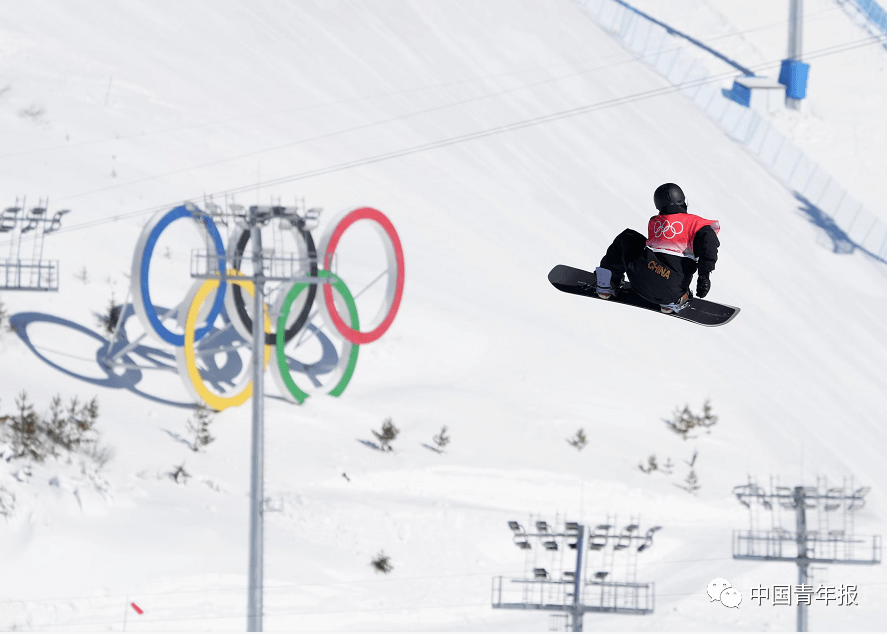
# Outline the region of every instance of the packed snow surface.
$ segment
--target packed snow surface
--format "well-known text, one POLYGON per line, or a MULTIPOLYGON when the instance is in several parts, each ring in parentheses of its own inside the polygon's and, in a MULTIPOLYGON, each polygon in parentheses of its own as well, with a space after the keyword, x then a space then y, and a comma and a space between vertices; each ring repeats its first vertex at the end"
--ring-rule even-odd
MULTIPOLYGON (((10 414, 21 390, 44 412, 52 396, 99 398, 101 442, 116 453, 103 469, 83 459, 0 462, 0 493, 16 499, 0 524, 0 629, 117 629, 169 630, 245 628, 251 407, 228 408, 211 423, 215 441, 196 454, 182 440, 193 400, 175 374, 146 371, 135 392, 88 383, 107 377, 95 359, 101 340, 94 313, 127 296, 132 255, 143 224, 157 211, 235 190, 238 204, 304 201, 324 208, 318 237, 338 211, 372 205, 392 219, 403 245, 407 272, 403 303, 388 333, 362 348, 354 377, 342 397, 313 396, 300 407, 284 401, 266 377, 265 629, 306 630, 545 630, 547 613, 491 609, 491 579, 523 577, 528 566, 554 566, 537 547, 528 556, 514 546, 507 522, 536 514, 548 519, 663 527, 637 562, 637 581, 655 583, 655 612, 650 616, 585 615, 587 630, 787 630, 794 627, 795 608, 744 603, 732 611, 708 600, 708 581, 726 577, 737 589, 797 583, 794 565, 733 560, 731 534, 751 525, 732 488, 753 478, 763 485, 841 484, 845 477, 872 489, 854 522, 857 534, 879 534, 887 512, 884 421, 887 291, 886 264, 836 242, 794 196, 678 92, 569 1, 336 2, 44 2, 0 4, 0 205, 49 196, 51 210, 71 208, 61 231, 46 238, 44 257, 61 261, 59 293, 1 293, 9 314, 40 313, 83 325, 96 337, 55 321, 33 321, 26 331, 42 360, 14 332, 0 334, 0 414, 10 414), (721 249, 709 299, 743 308, 725 328, 702 328, 675 319, 559 293, 545 279, 555 263, 593 269, 618 231, 645 228, 655 187, 670 180, 684 187, 692 213, 721 221, 721 249), (708 399, 719 420, 707 433, 683 441, 662 423, 686 403, 697 412, 708 399), (373 449, 373 434, 389 416, 400 430, 391 453, 373 449), (672 475, 638 470, 651 454, 674 465, 672 475), (432 438, 445 425, 452 440, 444 453, 434 452, 432 438), (392 572, 376 573, 369 563, 382 551, 391 558, 392 572), (699 492, 681 490, 694 455, 699 492), (179 485, 168 474, 183 463, 192 477, 179 485), (581 428, 589 440, 582 452, 567 443, 581 428)), ((778 115, 797 141, 866 204, 880 195, 884 168, 884 49, 873 46, 823 58, 812 69, 808 110, 778 115)), ((787 13, 759 0, 637 4, 700 39, 724 35, 724 50, 749 64, 780 57, 787 13)), ((835 566, 816 572, 815 583, 859 586, 858 607, 812 606, 812 630, 877 630, 887 621, 887 576, 881 566, 835 566)), ((197 234, 170 231, 153 285, 167 307, 181 300, 191 284, 189 259, 197 234)), ((864 27, 836 3, 810 0, 810 39, 828 30, 824 46, 869 36, 864 27)), ((348 244, 355 262, 377 262, 380 244, 358 232, 348 244)), ((370 292, 357 301, 362 317, 374 311, 370 292)))

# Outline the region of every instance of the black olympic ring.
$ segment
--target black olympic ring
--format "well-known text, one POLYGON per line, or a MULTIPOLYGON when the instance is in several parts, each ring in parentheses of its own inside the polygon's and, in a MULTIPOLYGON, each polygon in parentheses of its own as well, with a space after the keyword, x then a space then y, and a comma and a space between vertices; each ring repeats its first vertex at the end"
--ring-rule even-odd
MULTIPOLYGON (((317 283, 311 283, 304 306, 293 324, 285 332, 285 342, 289 342, 303 327, 307 322, 317 291, 317 283)), ((318 273, 317 254, 315 243, 311 234, 305 227, 304 219, 297 219, 295 226, 306 243, 309 263, 309 272, 311 277, 317 277, 318 273)), ((242 288, 238 285, 232 285, 233 298, 237 317, 246 331, 252 332, 253 323, 247 312, 242 288)), ((239 270, 247 244, 250 238, 250 229, 244 229, 237 241, 235 252, 230 256, 233 268, 239 270)), ((265 345, 276 346, 276 332, 267 332, 265 336, 265 345)))

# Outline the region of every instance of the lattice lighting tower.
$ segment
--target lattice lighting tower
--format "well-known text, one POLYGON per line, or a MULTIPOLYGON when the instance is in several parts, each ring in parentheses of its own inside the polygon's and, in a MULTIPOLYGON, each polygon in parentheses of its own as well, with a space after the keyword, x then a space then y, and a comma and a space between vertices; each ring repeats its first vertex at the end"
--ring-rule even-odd
POLYGON ((58 291, 58 260, 42 260, 45 236, 60 229, 62 219, 70 210, 57 211, 51 218, 46 216, 48 200, 38 200, 38 205, 26 211, 26 199, 19 202, 17 198, 15 204, 0 211, 0 235, 9 236, 9 257, 5 260, 0 260, 0 290, 31 291, 58 291), (21 250, 23 240, 32 231, 34 238, 31 258, 23 260, 21 250))
MULTIPOLYGON (((733 531, 733 559, 792 562, 798 566, 798 586, 808 586, 808 570, 811 564, 842 564, 875 565, 881 562, 882 545, 880 535, 864 537, 854 535, 853 513, 863 508, 869 487, 854 488, 851 480, 838 487, 829 487, 824 477, 814 486, 785 487, 771 484, 769 492, 750 480, 748 484, 734 487, 734 492, 740 502, 749 508, 751 523, 749 531, 733 531), (791 531, 779 526, 776 516, 781 508, 795 511, 795 530, 791 531), (758 505, 771 514, 771 530, 758 530, 754 508, 758 505), (828 515, 841 510, 841 528, 831 529, 828 515), (807 510, 816 510, 816 525, 811 525, 807 516, 807 510)), ((807 632, 807 603, 798 601, 797 632, 807 632)))
POLYGON ((527 564, 534 542, 548 563, 548 567, 540 567, 538 558, 533 555, 532 576, 507 580, 519 588, 519 597, 507 597, 503 600, 503 594, 516 594, 511 588, 505 589, 502 575, 493 579, 492 596, 492 607, 498 609, 544 610, 568 615, 572 632, 583 632, 583 614, 590 612, 643 615, 652 613, 654 608, 654 591, 652 583, 636 583, 637 554, 652 546, 653 534, 662 528, 656 525, 641 535, 638 523, 632 522, 617 533, 613 523, 600 524, 593 527, 575 522, 565 521, 562 528, 556 529, 543 520, 530 518, 530 525, 535 527, 535 532, 527 532, 518 521, 508 521, 516 547, 527 552, 527 564), (626 580, 622 581, 607 580, 611 575, 617 553, 625 555, 626 580), (574 570, 564 570, 564 554, 571 549, 576 551, 574 570))

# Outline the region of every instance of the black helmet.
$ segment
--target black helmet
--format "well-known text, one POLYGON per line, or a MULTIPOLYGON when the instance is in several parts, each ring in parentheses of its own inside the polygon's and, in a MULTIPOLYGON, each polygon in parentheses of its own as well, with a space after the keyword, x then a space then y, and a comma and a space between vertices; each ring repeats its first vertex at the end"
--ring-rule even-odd
POLYGON ((682 190, 677 184, 671 183, 665 183, 657 188, 654 193, 654 205, 662 214, 676 213, 680 213, 687 210, 687 206, 684 194, 682 190))

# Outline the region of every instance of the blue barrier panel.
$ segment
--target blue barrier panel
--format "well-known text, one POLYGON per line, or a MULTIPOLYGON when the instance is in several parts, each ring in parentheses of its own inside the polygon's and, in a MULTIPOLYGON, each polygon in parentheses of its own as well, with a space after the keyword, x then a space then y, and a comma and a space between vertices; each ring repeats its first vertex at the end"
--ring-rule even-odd
POLYGON ((734 81, 732 88, 729 94, 729 98, 742 106, 749 107, 751 99, 751 89, 748 87, 738 83, 739 82, 734 81))

